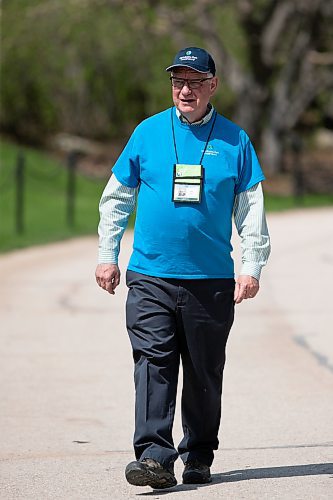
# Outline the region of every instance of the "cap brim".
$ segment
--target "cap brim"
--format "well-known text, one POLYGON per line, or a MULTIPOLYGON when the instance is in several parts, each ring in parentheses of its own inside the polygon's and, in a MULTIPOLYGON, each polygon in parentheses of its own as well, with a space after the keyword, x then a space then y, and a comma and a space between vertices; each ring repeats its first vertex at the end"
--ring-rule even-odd
POLYGON ((184 67, 192 69, 194 71, 201 73, 209 73, 209 70, 199 70, 187 64, 175 64, 177 65, 172 65, 166 68, 166 71, 170 71, 175 68, 178 67, 184 67))

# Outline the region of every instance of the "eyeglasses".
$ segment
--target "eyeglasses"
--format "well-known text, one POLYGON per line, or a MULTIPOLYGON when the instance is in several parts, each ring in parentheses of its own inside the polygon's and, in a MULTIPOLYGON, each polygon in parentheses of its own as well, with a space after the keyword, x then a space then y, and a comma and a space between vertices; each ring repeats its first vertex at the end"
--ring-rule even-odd
POLYGON ((184 87, 185 83, 190 90, 194 89, 193 90, 201 88, 201 87, 205 81, 212 79, 214 77, 210 77, 201 79, 183 79, 175 77, 170 77, 170 80, 173 87, 178 89, 182 89, 184 87))

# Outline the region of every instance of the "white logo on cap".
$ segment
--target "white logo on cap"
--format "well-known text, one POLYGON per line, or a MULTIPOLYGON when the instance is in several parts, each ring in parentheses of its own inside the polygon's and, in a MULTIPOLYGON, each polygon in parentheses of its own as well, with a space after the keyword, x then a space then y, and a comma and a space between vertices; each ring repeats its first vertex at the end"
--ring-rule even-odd
POLYGON ((191 51, 187 51, 186 54, 187 55, 191 55, 192 52, 191 51))
POLYGON ((183 56, 179 58, 182 61, 194 61, 198 59, 198 57, 189 55, 185 55, 187 56, 183 56))

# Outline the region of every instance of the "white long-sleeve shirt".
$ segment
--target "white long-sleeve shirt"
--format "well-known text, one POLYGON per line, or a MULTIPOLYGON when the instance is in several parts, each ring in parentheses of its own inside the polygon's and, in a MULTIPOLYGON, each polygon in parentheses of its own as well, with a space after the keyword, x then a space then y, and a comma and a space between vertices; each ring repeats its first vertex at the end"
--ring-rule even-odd
MULTIPOLYGON (((263 194, 260 182, 249 189, 235 196, 234 209, 234 220, 239 235, 241 239, 242 259, 241 275, 249 275, 259 280, 262 267, 266 264, 270 253, 270 240, 265 216, 263 194)), ((120 242, 128 222, 129 217, 135 207, 138 188, 132 188, 122 185, 113 174, 105 187, 100 202, 100 221, 98 229, 99 237, 99 253, 98 262, 117 264, 120 247, 120 242)))

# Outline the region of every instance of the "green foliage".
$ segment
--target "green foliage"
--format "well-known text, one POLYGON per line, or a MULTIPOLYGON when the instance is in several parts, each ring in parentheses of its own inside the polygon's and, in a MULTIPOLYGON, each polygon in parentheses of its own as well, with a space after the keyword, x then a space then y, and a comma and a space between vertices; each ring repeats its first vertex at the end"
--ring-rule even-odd
MULTIPOLYGON (((179 48, 165 29, 162 18, 152 2, 86 0, 81 2, 74 0, 13 0, 4 3, 3 12, 2 54, 1 129, 14 135, 20 140, 41 145, 49 135, 57 131, 61 131, 102 140, 110 140, 128 135, 137 123, 150 114, 167 107, 171 104, 169 81, 164 69, 171 61, 175 52, 179 48)), ((233 45, 233 30, 231 9, 225 13, 224 22, 233 45)), ((202 43, 202 39, 189 28, 188 43, 202 43)), ((224 87, 223 92, 225 101, 231 103, 234 95, 224 87)), ((180 7, 175 1, 175 9, 180 7)))
POLYGON ((146 85, 150 78, 150 72, 146 54, 148 42, 143 43, 141 36, 145 19, 140 17, 135 20, 135 10, 131 3, 110 6, 107 2, 90 1, 80 2, 63 0, 26 2, 13 0, 4 5, 3 18, 2 103, 2 127, 22 139, 38 142, 57 129, 68 132, 102 139, 120 136, 146 115, 146 85))

